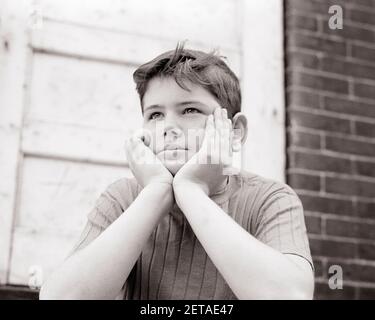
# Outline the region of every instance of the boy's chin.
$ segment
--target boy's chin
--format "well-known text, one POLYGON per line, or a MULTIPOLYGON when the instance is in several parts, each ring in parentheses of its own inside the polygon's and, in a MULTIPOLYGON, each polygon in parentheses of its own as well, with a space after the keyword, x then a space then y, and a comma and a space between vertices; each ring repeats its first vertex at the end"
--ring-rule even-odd
POLYGON ((170 171, 173 176, 174 176, 185 163, 181 163, 181 161, 164 161, 163 163, 166 168, 170 171))

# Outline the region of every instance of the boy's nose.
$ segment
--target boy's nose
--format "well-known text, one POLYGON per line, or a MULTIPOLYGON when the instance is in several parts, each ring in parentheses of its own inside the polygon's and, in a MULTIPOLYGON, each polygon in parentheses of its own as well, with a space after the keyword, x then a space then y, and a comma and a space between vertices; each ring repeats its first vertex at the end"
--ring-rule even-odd
POLYGON ((173 127, 169 126, 171 127, 166 127, 164 133, 164 137, 166 138, 170 138, 175 139, 181 136, 182 134, 182 130, 175 126, 173 127))
POLYGON ((173 117, 166 117, 164 123, 164 137, 166 138, 170 136, 170 137, 175 138, 180 137, 182 134, 182 130, 180 129, 178 124, 175 118, 173 117))

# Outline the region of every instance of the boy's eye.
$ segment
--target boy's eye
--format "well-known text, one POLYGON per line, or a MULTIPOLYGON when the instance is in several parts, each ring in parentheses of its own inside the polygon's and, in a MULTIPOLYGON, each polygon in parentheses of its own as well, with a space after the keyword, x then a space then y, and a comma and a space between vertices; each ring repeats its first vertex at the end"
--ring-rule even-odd
POLYGON ((201 112, 197 109, 192 107, 188 107, 190 108, 186 108, 184 111, 185 114, 190 114, 197 113, 201 112))
POLYGON ((153 120, 158 119, 162 117, 162 113, 160 112, 154 112, 150 114, 148 118, 149 120, 153 120))

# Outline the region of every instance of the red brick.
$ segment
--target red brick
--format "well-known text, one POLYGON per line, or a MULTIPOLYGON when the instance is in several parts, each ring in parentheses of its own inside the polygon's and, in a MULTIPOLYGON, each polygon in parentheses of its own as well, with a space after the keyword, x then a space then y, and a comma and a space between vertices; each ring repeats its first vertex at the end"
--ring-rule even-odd
POLYGON ((300 71, 291 71, 287 73, 287 77, 288 85, 292 85, 304 87, 322 91, 335 92, 335 93, 348 94, 349 92, 349 88, 348 81, 326 76, 319 75, 315 75, 304 73, 300 71))
POLYGON ((340 266, 342 269, 343 280, 343 284, 345 287, 345 282, 349 280, 358 280, 358 276, 356 273, 358 269, 356 264, 348 263, 340 259, 336 260, 335 258, 329 258, 327 262, 326 263, 326 267, 323 271, 324 275, 324 277, 328 279, 333 276, 334 272, 333 271, 333 266, 340 266))
POLYGON ((314 32, 318 30, 318 22, 316 18, 314 17, 304 16, 306 15, 292 13, 292 14, 287 13, 286 18, 285 16, 286 24, 286 28, 294 30, 295 29, 300 29, 312 31, 314 32))
POLYGON ((314 257, 313 256, 313 261, 315 272, 315 277, 322 277, 324 273, 324 263, 321 259, 314 257))
POLYGON ((340 119, 340 118, 323 115, 314 114, 302 111, 291 110, 288 117, 290 122, 293 127, 303 127, 312 129, 328 131, 332 132, 349 133, 351 132, 350 125, 350 121, 345 119, 340 119))
POLYGON ((326 234, 331 235, 346 237, 354 238, 371 239, 375 239, 375 224, 372 224, 364 222, 360 222, 346 221, 335 219, 326 219, 326 234))
POLYGON ((356 161, 354 162, 355 164, 356 172, 357 174, 369 177, 374 177, 375 179, 375 162, 356 161))
POLYGON ((375 101, 375 85, 371 85, 363 83, 358 82, 354 82, 354 95, 360 97, 370 99, 374 99, 375 101))
POLYGON ((320 189, 320 176, 312 175, 308 174, 294 173, 289 173, 288 176, 288 183, 292 188, 299 189, 312 190, 319 191, 320 189))
POLYGON ((305 215, 305 222, 308 234, 320 234, 322 233, 321 222, 321 217, 315 216, 305 215))
POLYGON ((356 256, 357 249, 357 245, 351 242, 338 241, 319 239, 310 239, 310 247, 312 255, 326 256, 333 257, 348 258, 352 258, 356 256))
POLYGON ((295 146, 307 148, 312 149, 320 149, 321 145, 321 140, 320 135, 313 134, 309 133, 288 130, 288 137, 289 141, 288 142, 290 146, 295 146))
POLYGON ((356 280, 364 282, 371 282, 375 284, 375 267, 371 265, 365 265, 361 264, 363 265, 356 265, 355 270, 357 272, 355 272, 353 280, 356 280))
POLYGON ((289 108, 294 106, 297 107, 301 107, 299 106, 305 107, 316 108, 320 108, 320 97, 318 94, 310 92, 301 91, 297 89, 293 89, 293 90, 288 92, 287 95, 287 107, 289 108))
POLYGON ((343 138, 326 136, 325 138, 326 144, 326 149, 329 150, 345 153, 365 156, 369 156, 374 157, 375 155, 375 144, 356 140, 347 138, 343 138))
POLYGON ((345 18, 344 21, 344 25, 343 29, 330 29, 328 22, 328 18, 327 20, 323 21, 323 30, 324 34, 332 36, 340 37, 344 40, 353 40, 366 42, 373 43, 375 42, 375 31, 367 28, 359 27, 351 25, 345 24, 345 18))
POLYGON ((374 124, 365 122, 357 121, 355 121, 355 134, 361 136, 366 136, 371 138, 375 138, 375 122, 374 124))
POLYGON ((375 66, 363 65, 357 63, 345 61, 341 59, 334 58, 327 56, 329 57, 324 57, 320 59, 320 69, 329 72, 350 76, 360 78, 362 79, 365 78, 373 80, 375 79, 375 66))
POLYGON ((358 297, 359 300, 375 300, 375 288, 371 288, 362 287, 358 288, 359 292, 358 297))
POLYGON ((334 290, 329 288, 328 284, 328 280, 327 279, 327 283, 316 283, 315 286, 314 296, 314 300, 351 300, 355 299, 355 294, 356 290, 355 287, 346 285, 343 286, 343 289, 338 289, 334 290))
POLYGON ((314 50, 318 52, 329 52, 330 54, 341 55, 346 56, 346 46, 345 42, 341 40, 337 40, 327 39, 317 36, 308 36, 294 32, 287 33, 286 42, 288 47, 304 48, 307 49, 314 50))
POLYGON ((372 104, 364 103, 354 100, 344 99, 329 97, 323 97, 323 108, 327 110, 341 113, 341 114, 345 113, 351 115, 355 115, 367 117, 375 117, 375 109, 372 104))
POLYGON ((359 201, 355 204, 357 213, 358 213, 358 216, 365 218, 375 219, 375 201, 369 201, 357 200, 359 201))
POLYGON ((375 244, 363 243, 362 244, 358 246, 358 258, 363 259, 371 260, 375 260, 375 244))
POLYGON ((324 197, 305 195, 299 194, 299 198, 301 199, 303 206, 306 211, 312 211, 316 212, 329 213, 341 215, 354 216, 356 212, 353 205, 351 201, 348 200, 334 199, 328 197, 324 197))
POLYGON ((321 15, 328 16, 329 4, 327 1, 323 2, 315 1, 311 1, 291 0, 287 0, 285 4, 286 4, 286 8, 287 12, 294 10, 304 13, 308 12, 309 13, 313 13, 321 15))
POLYGON ((318 69, 319 67, 319 59, 316 54, 313 54, 296 51, 290 51, 287 56, 288 60, 287 64, 289 65, 287 66, 292 66, 293 68, 298 67, 310 69, 318 69))
POLYGON ((325 180, 326 191, 330 193, 343 194, 343 195, 354 196, 354 195, 366 197, 375 197, 375 182, 365 181, 358 180, 353 178, 338 178, 326 177, 325 180))
POLYGON ((363 10, 353 9, 349 9, 351 10, 348 10, 349 19, 352 21, 361 23, 365 23, 375 25, 375 16, 374 12, 371 12, 363 10))
POLYGON ((302 152, 293 151, 289 153, 290 165, 293 168, 297 168, 314 170, 336 172, 349 173, 351 170, 351 162, 349 159, 339 158, 331 156, 304 153, 302 152))
POLYGON ((373 10, 375 7, 375 0, 357 0, 351 4, 354 6, 358 5, 362 6, 366 6, 373 10))
POLYGON ((375 157, 374 124, 366 119, 359 119, 353 116, 375 119, 375 0, 357 0, 352 2, 345 0, 286 0, 286 53, 287 121, 292 125, 288 129, 288 169, 290 185, 296 188, 306 212, 306 223, 318 281, 315 290, 315 299, 336 299, 375 298, 375 266, 366 263, 365 260, 375 260, 375 225, 363 221, 349 222, 324 215, 326 213, 341 216, 361 217, 375 221, 375 182, 362 177, 375 177, 375 161, 362 159, 358 160, 356 156, 375 157), (325 182, 327 190, 341 195, 341 200, 327 196, 318 196, 317 181, 313 174, 301 170, 296 174, 296 169, 317 170, 316 177, 321 173, 332 172, 351 174, 347 179, 328 177, 325 182), (344 290, 332 290, 320 279, 328 277, 328 265, 333 263, 342 265, 344 272, 344 290), (344 30, 331 30, 328 26, 328 21, 332 14, 328 13, 328 8, 332 5, 341 5, 344 10, 344 30), (329 116, 340 121, 337 122, 309 115, 310 111, 298 107, 311 108, 313 113, 321 115, 320 109, 347 116, 341 117, 329 116), (316 150, 323 148, 322 154, 311 155, 306 152, 296 151, 300 147, 316 150), (326 219, 324 229, 328 235, 321 235, 321 220, 326 219), (320 130, 319 134, 307 133, 309 129, 320 130), (341 237, 347 241, 333 241, 334 237, 341 237), (356 285, 348 285, 346 281, 357 281, 356 285), (334 152, 342 153, 341 157, 333 157, 334 152), (308 214, 312 212, 321 212, 322 216, 308 214), (308 115, 296 114, 298 110, 308 115), (370 197, 365 202, 361 196, 370 197), (356 263, 356 259, 361 259, 360 263, 356 263), (318 236, 324 239, 313 239, 318 236), (370 285, 374 288, 363 288, 370 285), (346 125, 349 120, 351 126, 346 125), (349 198, 359 196, 353 200, 349 198))
POLYGON ((353 44, 351 44, 351 53, 352 57, 369 61, 370 62, 374 62, 375 60, 375 48, 369 48, 365 46, 353 44))
POLYGON ((325 222, 325 226, 326 234, 329 235, 342 236, 352 238, 358 236, 359 231, 359 227, 357 223, 333 219, 326 219, 325 222))
POLYGON ((375 285, 375 266, 364 263, 358 264, 360 263, 353 263, 343 262, 339 260, 329 259, 327 262, 327 267, 324 273, 325 277, 329 278, 332 274, 329 273, 329 268, 333 265, 337 265, 341 267, 343 272, 343 281, 344 287, 346 281, 374 282, 375 285))

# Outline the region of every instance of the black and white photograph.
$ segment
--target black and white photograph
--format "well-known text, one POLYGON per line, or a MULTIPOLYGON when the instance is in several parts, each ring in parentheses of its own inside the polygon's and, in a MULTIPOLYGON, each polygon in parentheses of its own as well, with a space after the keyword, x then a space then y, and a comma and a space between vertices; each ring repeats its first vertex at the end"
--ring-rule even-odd
POLYGON ((214 315, 230 317, 240 312, 235 300, 375 300, 375 0, 19 0, 0 0, 0 300, 147 300, 137 306, 136 314, 176 319, 182 314, 199 316, 214 315), (182 309, 173 304, 185 300, 182 309))

